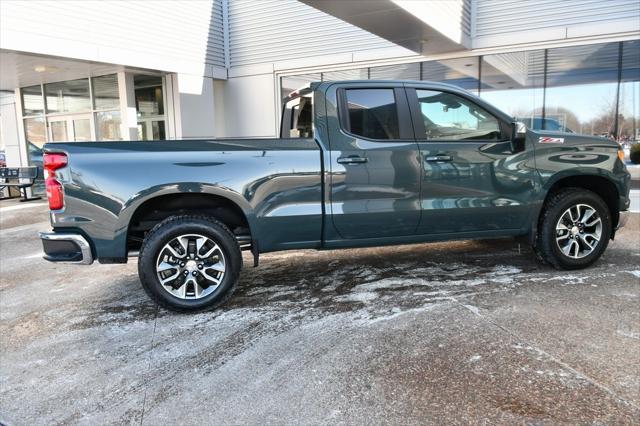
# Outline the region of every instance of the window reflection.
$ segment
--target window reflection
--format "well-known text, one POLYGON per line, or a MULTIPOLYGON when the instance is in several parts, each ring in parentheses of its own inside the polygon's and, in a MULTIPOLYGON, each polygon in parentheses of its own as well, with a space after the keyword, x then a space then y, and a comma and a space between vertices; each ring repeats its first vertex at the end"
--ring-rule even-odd
POLYGON ((430 61, 422 63, 422 71, 421 80, 425 80, 446 83, 454 85, 469 91, 474 94, 478 93, 478 86, 479 72, 478 57, 471 57, 467 58, 463 58, 435 61, 430 61))
POLYGON ((92 85, 95 109, 119 109, 119 91, 117 75, 114 74, 92 78, 92 85))
POLYGON ((44 100, 42 94, 42 89, 40 85, 35 86, 27 87, 21 89, 22 100, 23 116, 39 115, 44 113, 44 100))
POLYGON ((322 80, 321 73, 315 73, 311 74, 307 74, 292 76, 281 77, 281 99, 285 98, 292 92, 312 82, 319 82, 322 80))
POLYGON ((28 118, 24 119, 25 140, 26 138, 28 156, 30 165, 38 167, 38 176, 34 186, 32 189, 34 194, 41 195, 44 193, 44 188, 43 184, 44 180, 43 167, 43 155, 42 148, 46 141, 46 129, 44 117, 38 117, 36 118, 28 118))
POLYGON ((501 135, 497 119, 483 109, 461 97, 449 93, 429 90, 416 90, 418 100, 423 119, 426 139, 433 140, 499 140, 501 135))
POLYGON ((640 140, 640 41, 634 40, 635 41, 624 42, 622 46, 622 65, 618 122, 618 131, 619 141, 624 144, 640 140))
POLYGON ((89 84, 89 79, 74 80, 45 84, 46 109, 48 113, 78 112, 91 111, 89 84))
POLYGON ((382 140, 399 138, 399 126, 394 93, 393 89, 382 88, 378 89, 348 89, 346 92, 348 112, 349 129, 353 134, 369 138, 382 140))
POLYGON ((619 43, 605 44, 549 49, 547 63, 547 85, 545 97, 545 118, 554 120, 577 133, 609 137, 614 137, 618 71, 619 43))
POLYGON ((95 119, 96 131, 98 140, 105 141, 113 141, 121 139, 120 130, 121 119, 120 118, 120 111, 104 111, 95 113, 95 119))
POLYGON ((322 81, 332 81, 355 80, 368 80, 368 68, 360 68, 358 69, 343 70, 323 72, 322 75, 322 81))
POLYGON ((370 78, 377 80, 420 80, 420 63, 409 63, 407 64, 401 64, 384 66, 374 67, 370 68, 370 78))
POLYGON ((640 40, 517 52, 472 57, 389 65, 284 77, 281 79, 283 96, 311 81, 384 79, 421 80, 449 83, 477 94, 480 85, 480 96, 534 130, 545 130, 561 132, 572 132, 614 138, 622 142, 640 139, 640 40))
POLYGON ((165 126, 165 112, 163 90, 163 78, 159 76, 143 75, 136 75, 134 78, 134 84, 138 122, 138 139, 143 140, 162 140, 166 139, 165 126))
POLYGON ((544 74, 544 50, 534 51, 490 55, 482 56, 482 76, 481 97, 518 120, 523 122, 531 129, 542 129, 542 113, 544 74))

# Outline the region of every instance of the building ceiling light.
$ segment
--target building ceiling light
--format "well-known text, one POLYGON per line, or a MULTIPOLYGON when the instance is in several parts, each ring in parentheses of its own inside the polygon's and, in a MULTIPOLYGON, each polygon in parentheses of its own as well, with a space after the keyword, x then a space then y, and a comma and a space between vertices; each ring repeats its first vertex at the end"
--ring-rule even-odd
POLYGON ((40 65, 36 65, 33 69, 35 70, 33 71, 40 73, 49 72, 51 72, 49 73, 58 71, 58 67, 52 66, 40 65))

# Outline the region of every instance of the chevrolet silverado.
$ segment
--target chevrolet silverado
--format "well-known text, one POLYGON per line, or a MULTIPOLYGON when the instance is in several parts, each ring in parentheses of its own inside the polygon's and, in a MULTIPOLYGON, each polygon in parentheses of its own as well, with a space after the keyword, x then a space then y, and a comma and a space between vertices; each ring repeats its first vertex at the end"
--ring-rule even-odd
POLYGON ((607 139, 569 133, 531 130, 478 97, 450 85, 420 81, 348 81, 315 83, 293 93, 283 101, 280 139, 236 139, 55 143, 45 144, 44 165, 52 231, 41 234, 46 260, 57 262, 93 263, 124 263, 137 256, 139 276, 145 292, 162 306, 183 312, 218 307, 230 297, 239 279, 242 263, 241 250, 250 250, 256 267, 261 253, 298 249, 336 249, 459 239, 526 237, 540 260, 559 269, 585 268, 597 260, 624 221, 629 204, 630 177, 617 144, 607 139))

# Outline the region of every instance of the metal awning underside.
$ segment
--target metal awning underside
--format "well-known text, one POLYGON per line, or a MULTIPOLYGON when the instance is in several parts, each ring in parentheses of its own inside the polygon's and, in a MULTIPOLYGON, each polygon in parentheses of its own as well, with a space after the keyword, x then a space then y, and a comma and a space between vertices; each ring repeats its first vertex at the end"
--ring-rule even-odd
POLYGON ((469 29, 470 24, 469 19, 470 12, 467 0, 438 0, 426 2, 407 0, 299 0, 306 4, 401 46, 420 54, 431 54, 464 50, 470 46, 469 29))

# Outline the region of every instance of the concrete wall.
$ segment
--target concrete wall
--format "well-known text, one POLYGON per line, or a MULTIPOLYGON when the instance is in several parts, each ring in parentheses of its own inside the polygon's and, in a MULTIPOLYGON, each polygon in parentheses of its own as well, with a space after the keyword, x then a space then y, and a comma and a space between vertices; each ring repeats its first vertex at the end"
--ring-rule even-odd
POLYGON ((230 78, 225 82, 216 82, 216 110, 222 113, 216 115, 216 137, 273 137, 277 135, 276 125, 277 121, 276 105, 279 100, 276 94, 275 82, 273 73, 230 78))
POLYGON ((169 74, 166 79, 168 97, 167 102, 169 109, 168 120, 169 136, 176 139, 189 138, 211 138, 217 135, 215 123, 216 112, 214 101, 216 97, 214 90, 214 82, 212 78, 195 76, 183 74, 169 74))

